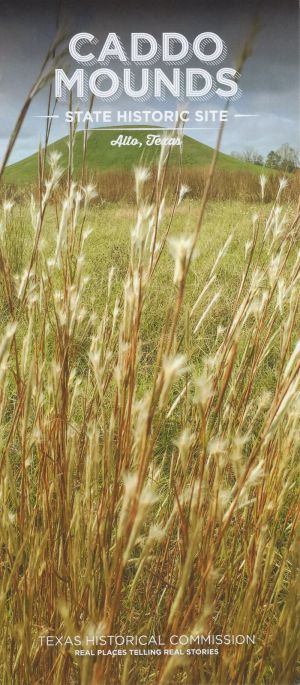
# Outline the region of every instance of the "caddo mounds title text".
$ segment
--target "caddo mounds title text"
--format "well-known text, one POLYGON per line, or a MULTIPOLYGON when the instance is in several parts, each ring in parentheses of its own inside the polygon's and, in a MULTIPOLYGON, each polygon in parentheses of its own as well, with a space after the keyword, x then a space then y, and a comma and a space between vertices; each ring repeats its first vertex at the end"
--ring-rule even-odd
POLYGON ((238 99, 242 92, 238 84, 240 75, 234 68, 223 65, 228 51, 225 42, 218 34, 208 31, 196 35, 192 43, 181 33, 173 32, 162 33, 160 42, 150 33, 130 33, 130 49, 126 51, 120 38, 116 33, 109 33, 103 44, 99 45, 98 39, 91 33, 83 32, 75 34, 69 42, 69 55, 80 66, 74 70, 67 71, 61 68, 55 69, 55 98, 66 98, 71 91, 80 99, 87 100, 91 94, 105 103, 115 101, 124 94, 137 101, 146 101, 154 97, 161 101, 173 97, 180 101, 189 100, 207 100, 215 95, 221 98, 238 99), (158 62, 168 69, 155 66, 158 62), (192 59, 194 66, 187 66, 192 59))

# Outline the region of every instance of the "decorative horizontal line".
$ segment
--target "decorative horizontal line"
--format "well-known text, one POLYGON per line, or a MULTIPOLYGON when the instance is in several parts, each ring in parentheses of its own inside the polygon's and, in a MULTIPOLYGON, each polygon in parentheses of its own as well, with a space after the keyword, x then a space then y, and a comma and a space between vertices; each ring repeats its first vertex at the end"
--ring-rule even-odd
MULTIPOLYGON (((88 130, 93 131, 125 131, 123 130, 130 131, 161 131, 161 132, 174 130, 174 129, 163 127, 133 127, 129 124, 122 127, 114 127, 110 128, 102 127, 92 127, 88 130)), ((202 130, 217 130, 218 127, 184 127, 182 130, 183 132, 188 130, 190 131, 195 130, 193 131, 202 130)))
POLYGON ((54 119, 59 118, 59 115, 58 114, 54 115, 55 114, 51 115, 33 115, 35 119, 36 118, 41 118, 54 119))

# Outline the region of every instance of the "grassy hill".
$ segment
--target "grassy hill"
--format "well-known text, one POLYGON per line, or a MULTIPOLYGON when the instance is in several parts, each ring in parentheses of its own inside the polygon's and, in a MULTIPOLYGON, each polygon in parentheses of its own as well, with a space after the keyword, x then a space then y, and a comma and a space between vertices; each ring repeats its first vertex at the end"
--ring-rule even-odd
MULTIPOLYGON (((87 161, 90 171, 101 172, 120 169, 130 169, 141 161, 141 156, 144 164, 149 164, 156 161, 160 152, 160 146, 145 147, 147 131, 134 131, 131 135, 137 138, 142 143, 143 147, 135 146, 119 147, 111 145, 111 141, 123 132, 116 131, 116 135, 107 129, 90 130, 87 146, 87 161)), ((33 183, 37 177, 37 153, 7 167, 4 178, 5 182, 9 184, 18 184, 33 183)), ((210 164, 213 152, 212 148, 195 140, 185 134, 183 148, 183 164, 187 167, 200 166, 204 168, 210 164)), ((223 153, 219 153, 218 168, 230 171, 250 171, 256 173, 261 173, 261 167, 248 163, 243 162, 223 153)), ((81 169, 83 148, 83 132, 79 131, 76 136, 74 152, 74 169, 75 175, 81 169)), ((67 167, 68 153, 68 138, 63 138, 49 145, 49 150, 58 150, 62 155, 60 163, 63 167, 67 167)), ((171 155, 170 164, 177 164, 179 157, 178 148, 174 148, 171 155)), ((123 133, 130 135, 130 127, 126 127, 123 133)))

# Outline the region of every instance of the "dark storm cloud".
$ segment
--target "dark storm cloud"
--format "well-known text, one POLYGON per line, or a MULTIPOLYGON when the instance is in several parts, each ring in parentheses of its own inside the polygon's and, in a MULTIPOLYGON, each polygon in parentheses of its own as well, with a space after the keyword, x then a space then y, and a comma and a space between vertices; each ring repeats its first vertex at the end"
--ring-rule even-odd
MULTIPOLYGON (((206 30, 214 31, 223 37, 228 46, 227 65, 234 63, 254 16, 259 12, 260 20, 260 30, 257 34, 252 56, 246 64, 242 77, 243 96, 235 105, 236 111, 259 114, 259 119, 235 122, 235 126, 227 126, 222 148, 229 152, 233 149, 243 149, 246 141, 264 152, 286 140, 296 147, 299 142, 297 124, 298 115, 298 14, 297 3, 292 0, 283 3, 278 0, 268 0, 256 3, 239 0, 206 2, 202 0, 152 0, 147 3, 130 0, 126 2, 102 1, 52 0, 48 3, 32 0, 26 2, 2 0, 0 32, 0 153, 4 148, 5 143, 21 105, 38 71, 42 59, 55 35, 58 16, 69 36, 78 31, 91 31, 102 42, 109 31, 117 32, 128 50, 131 31, 144 31, 153 33, 158 40, 163 31, 179 31, 191 40, 199 33, 206 30)), ((14 159, 35 151, 38 142, 39 132, 39 122, 33 116, 45 110, 45 98, 40 96, 33 105, 23 127, 14 159)), ((214 132, 206 134, 205 142, 214 145, 214 132)), ((65 134, 64 128, 58 124, 55 130, 57 138, 65 134)), ((209 102, 199 107, 211 107, 209 102)))

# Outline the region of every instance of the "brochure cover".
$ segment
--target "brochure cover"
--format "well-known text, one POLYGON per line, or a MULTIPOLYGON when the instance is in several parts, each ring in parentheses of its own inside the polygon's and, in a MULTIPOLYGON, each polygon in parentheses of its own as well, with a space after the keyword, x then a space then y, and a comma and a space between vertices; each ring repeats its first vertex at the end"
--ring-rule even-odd
POLYGON ((300 268, 298 10, 295 0, 252 3, 192 0, 138 2, 2 0, 0 32, 0 589, 0 685, 297 685, 300 681, 299 660, 299 474, 300 384, 299 300, 300 268))

